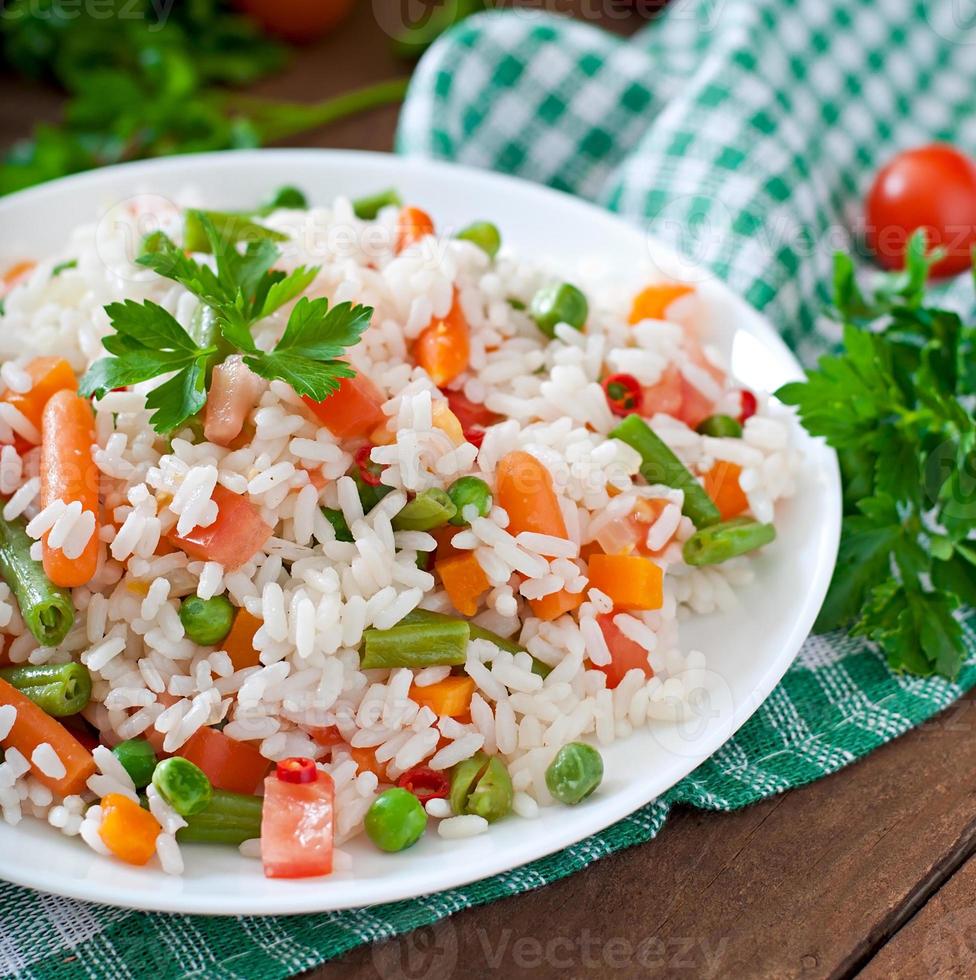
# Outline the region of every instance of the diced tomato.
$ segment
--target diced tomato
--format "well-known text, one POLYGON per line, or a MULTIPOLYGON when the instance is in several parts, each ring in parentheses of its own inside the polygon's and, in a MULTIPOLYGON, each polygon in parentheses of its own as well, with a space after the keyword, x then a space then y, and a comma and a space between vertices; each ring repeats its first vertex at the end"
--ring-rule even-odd
POLYGON ((386 419, 381 407, 384 400, 381 392, 371 380, 358 372, 354 378, 344 378, 340 381, 338 390, 322 401, 317 402, 303 395, 303 401, 328 429, 338 438, 352 438, 364 436, 386 419))
POLYGON ((613 614, 606 614, 597 617, 612 658, 611 663, 603 666, 591 665, 596 669, 601 671, 607 676, 607 687, 613 689, 619 685, 628 671, 636 668, 642 670, 647 678, 653 676, 653 671, 648 662, 648 653, 641 646, 624 635, 613 621, 613 614))
POLYGON ((681 406, 676 415, 679 419, 694 430, 706 418, 714 414, 714 403, 703 394, 682 376, 681 381, 681 387, 682 397, 681 406))
POLYGON ((179 755, 198 766, 207 776, 216 788, 230 792, 245 794, 255 794, 267 772, 270 764, 251 743, 236 741, 215 728, 205 727, 198 730, 179 751, 179 755))
POLYGON ((334 783, 328 773, 320 772, 314 782, 300 783, 283 781, 274 774, 266 777, 261 828, 261 851, 265 876, 269 878, 300 878, 326 875, 332 872, 334 837, 334 783))
POLYGON ((229 571, 237 568, 248 561, 261 549, 273 532, 272 528, 263 521, 255 507, 246 498, 218 485, 215 489, 212 498, 218 507, 218 517, 214 523, 206 527, 196 527, 183 537, 171 531, 169 540, 191 557, 203 561, 216 561, 229 571))
POLYGON ((307 733, 318 746, 329 748, 342 744, 344 740, 336 726, 331 725, 329 726, 314 726, 305 728, 307 733))
POLYGON ((643 388, 642 407, 642 414, 649 417, 659 413, 677 417, 682 405, 683 394, 682 383, 683 379, 677 367, 671 365, 665 370, 657 383, 643 388))
POLYGON ((495 424, 501 417, 490 411, 484 404, 475 402, 466 397, 462 391, 444 390, 450 409, 460 422, 463 429, 482 428, 495 424))

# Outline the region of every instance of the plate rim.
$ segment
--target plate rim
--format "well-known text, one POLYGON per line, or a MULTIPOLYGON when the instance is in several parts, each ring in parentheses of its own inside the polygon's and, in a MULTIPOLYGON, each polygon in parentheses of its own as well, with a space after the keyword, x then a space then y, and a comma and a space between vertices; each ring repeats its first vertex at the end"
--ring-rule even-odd
MULTIPOLYGON (((817 580, 795 612, 784 647, 792 651, 769 661, 758 679, 752 696, 735 707, 729 727, 717 738, 703 740, 703 749, 676 767, 681 773, 667 787, 651 795, 620 791, 615 794, 615 816, 580 820, 570 835, 551 834, 540 851, 535 835, 526 835, 523 846, 505 850, 467 871, 460 865, 438 883, 421 891, 409 886, 410 875, 393 875, 383 879, 357 879, 356 901, 329 901, 327 908, 315 903, 315 879, 285 883, 288 887, 250 901, 241 893, 232 901, 220 894, 221 909, 212 908, 217 897, 181 890, 156 892, 149 904, 150 887, 134 892, 125 887, 74 877, 65 878, 44 869, 0 861, 0 880, 50 894, 124 909, 199 915, 271 915, 314 914, 412 899, 463 886, 515 869, 566 848, 608 828, 659 797, 713 755, 755 714, 794 662, 822 604, 836 560, 841 524, 841 490, 837 454, 817 440, 829 491, 824 525, 817 537, 817 580)), ((767 317, 711 272, 624 217, 568 193, 505 174, 438 160, 371 151, 319 148, 278 148, 211 152, 124 163, 72 175, 19 191, 0 199, 0 221, 11 206, 19 209, 52 194, 76 193, 104 185, 121 172, 133 180, 197 165, 203 170, 226 164, 233 168, 265 167, 277 160, 284 164, 299 159, 330 158, 363 168, 363 173, 397 167, 407 172, 443 172, 484 183, 497 189, 514 188, 548 197, 605 225, 622 226, 642 236, 654 255, 706 274, 725 296, 749 309, 759 330, 761 342, 789 362, 797 378, 803 373, 798 361, 767 317)))

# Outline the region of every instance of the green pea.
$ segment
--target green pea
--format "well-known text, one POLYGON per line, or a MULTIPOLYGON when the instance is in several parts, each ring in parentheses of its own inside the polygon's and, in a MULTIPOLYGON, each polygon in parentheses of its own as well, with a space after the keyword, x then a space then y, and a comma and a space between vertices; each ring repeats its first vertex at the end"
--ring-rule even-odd
POLYGON ((707 417, 697 427, 697 432, 703 435, 720 438, 725 437, 741 438, 743 431, 742 427, 738 420, 728 415, 718 414, 707 417))
POLYGON ((476 507, 478 516, 484 517, 489 513, 492 503, 492 495, 490 489, 485 481, 477 477, 471 476, 466 476, 458 479, 448 488, 447 493, 456 508, 456 514, 449 519, 452 525, 463 526, 469 523, 463 515, 464 508, 472 505, 476 507))
POLYGON ((514 792, 510 776, 503 762, 497 756, 489 757, 483 751, 455 766, 451 776, 450 804, 455 814, 477 814, 489 822, 493 822, 505 816, 511 811, 514 792))
POLYGON ((571 742, 561 748, 546 771, 545 777, 547 787, 554 798, 567 805, 576 805, 593 793, 602 780, 604 768, 600 753, 590 745, 579 742, 571 742))
POLYGON ((219 644, 229 633, 234 620, 235 608, 226 596, 222 595, 203 600, 196 596, 189 596, 182 601, 179 613, 187 638, 198 645, 207 646, 219 644))
POLYGON ((378 796, 368 810, 364 820, 365 831, 374 844, 381 850, 389 852, 401 851, 413 845, 423 835, 427 822, 427 814, 418 798, 404 788, 391 788, 378 796))
POLYGON ((137 789, 141 789, 150 784, 157 763, 157 757, 152 747, 145 739, 135 738, 119 743, 112 751, 118 760, 129 775, 137 789))
POLYGON ((529 308, 529 313, 541 332, 548 337, 554 337, 557 324, 565 323, 577 330, 583 330, 588 314, 588 303, 584 294, 576 287, 568 283, 561 283, 543 287, 534 295, 529 308))
POLYGON ((189 816, 200 812, 208 806, 213 796, 213 788, 208 778, 200 768, 186 759, 176 756, 161 761, 155 768, 152 777, 152 783, 165 801, 182 816, 189 816))
POLYGON ((259 214, 267 214, 277 209, 307 209, 308 203, 305 194, 299 189, 293 186, 286 185, 277 189, 272 196, 259 210, 259 214))
POLYGON ((497 254, 501 245, 501 237, 497 226, 489 222, 482 221, 471 224, 457 233, 456 237, 461 240, 469 241, 478 247, 493 259, 497 254))

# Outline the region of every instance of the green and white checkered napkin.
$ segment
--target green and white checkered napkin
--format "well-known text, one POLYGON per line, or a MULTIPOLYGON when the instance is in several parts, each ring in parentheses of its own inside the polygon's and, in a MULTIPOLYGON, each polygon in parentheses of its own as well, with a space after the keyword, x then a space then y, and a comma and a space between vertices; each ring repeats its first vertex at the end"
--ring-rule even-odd
MULTIPOLYGON (((939 138, 976 150, 976 127, 971 76, 976 49, 975 23, 960 21, 967 7, 947 0, 675 0, 665 16, 626 43, 589 26, 543 15, 513 12, 478 15, 437 43, 418 69, 401 122, 399 149, 504 171, 582 195, 643 223, 704 263, 770 316, 803 359, 809 360, 834 338, 819 332, 817 322, 834 248, 847 247, 865 187, 880 162, 899 148, 939 138)), ((275 978, 297 973, 356 946, 432 923, 461 908, 495 900, 564 877, 615 850, 653 838, 675 801, 710 809, 732 809, 833 772, 931 716, 976 682, 976 659, 970 658, 957 683, 892 676, 878 656, 859 642, 836 635, 809 640, 783 682, 735 738, 669 794, 602 833, 560 853, 487 881, 431 897, 353 912, 269 919, 205 919, 107 910, 0 885, 0 975, 126 977, 134 975, 275 978)))

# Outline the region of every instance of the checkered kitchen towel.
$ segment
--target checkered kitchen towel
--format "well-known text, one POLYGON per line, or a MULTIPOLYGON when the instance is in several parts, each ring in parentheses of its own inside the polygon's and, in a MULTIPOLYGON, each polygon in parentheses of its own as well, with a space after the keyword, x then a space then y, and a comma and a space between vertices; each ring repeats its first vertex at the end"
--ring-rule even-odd
MULTIPOLYGON (((771 317, 807 361, 832 338, 818 331, 816 312, 823 302, 832 249, 853 245, 840 229, 853 227, 866 183, 880 162, 899 148, 939 138, 976 150, 976 123, 971 82, 976 26, 963 20, 970 7, 948 0, 675 0, 664 16, 627 43, 589 26, 539 14, 495 13, 475 17, 440 41, 420 64, 402 119, 399 149, 502 170, 591 198, 649 227, 707 265, 771 317)), ((971 658, 957 683, 892 676, 877 655, 847 637, 810 639, 781 685, 735 738, 667 796, 575 847, 494 879, 420 900, 352 912, 272 919, 209 919, 150 915, 101 909, 0 885, 0 974, 51 977, 199 976, 273 978, 294 974, 359 945, 435 922, 461 908, 490 901, 565 877, 610 852, 654 837, 674 801, 728 810, 832 772, 936 713, 976 682, 976 660, 971 658)), ((436 967, 449 973, 450 941, 439 943, 436 967)), ((381 975, 402 975, 399 961, 378 962, 381 975)))

